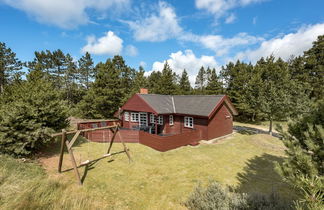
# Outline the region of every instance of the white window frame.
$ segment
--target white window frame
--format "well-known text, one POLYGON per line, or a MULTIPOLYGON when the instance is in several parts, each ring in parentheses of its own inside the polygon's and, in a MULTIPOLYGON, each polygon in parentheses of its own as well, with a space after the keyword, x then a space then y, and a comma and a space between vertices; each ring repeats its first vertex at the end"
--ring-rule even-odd
POLYGON ((159 115, 157 119, 157 124, 159 125, 163 125, 163 115, 159 115))
POLYGON ((195 127, 194 126, 194 121, 193 117, 185 116, 184 119, 184 127, 191 128, 195 127))
POLYGON ((139 122, 139 113, 133 112, 131 112, 131 122, 139 122))
POLYGON ((169 115, 169 125, 174 125, 174 120, 173 115, 169 115))
POLYGON ((125 121, 129 121, 129 112, 124 112, 124 119, 125 121))
POLYGON ((140 112, 139 115, 139 125, 141 126, 146 125, 144 126, 148 126, 148 116, 146 112, 140 112), (145 122, 145 124, 141 124, 142 122, 141 123, 142 119, 143 115, 145 117, 143 118, 145 122))
POLYGON ((155 123, 155 118, 154 114, 150 114, 150 123, 155 123))

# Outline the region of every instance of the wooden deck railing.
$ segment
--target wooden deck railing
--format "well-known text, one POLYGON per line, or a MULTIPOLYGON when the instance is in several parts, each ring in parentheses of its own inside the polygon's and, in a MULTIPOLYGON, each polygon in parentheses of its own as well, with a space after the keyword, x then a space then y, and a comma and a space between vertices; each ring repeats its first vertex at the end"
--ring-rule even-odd
POLYGON ((152 134, 147 133, 142 131, 139 131, 139 143, 140 143, 162 152, 177 148, 183 146, 193 144, 197 144, 201 137, 199 130, 194 130, 192 131, 183 133, 170 136, 160 136, 152 134))

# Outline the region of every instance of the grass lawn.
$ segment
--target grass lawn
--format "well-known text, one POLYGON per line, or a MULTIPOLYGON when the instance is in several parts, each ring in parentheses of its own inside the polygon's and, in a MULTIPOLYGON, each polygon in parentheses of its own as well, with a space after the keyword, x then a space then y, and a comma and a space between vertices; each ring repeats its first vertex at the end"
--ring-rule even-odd
MULTIPOLYGON (((24 199, 42 207, 51 207, 55 209, 68 208, 78 209, 82 203, 82 209, 104 208, 111 209, 185 209, 182 203, 199 183, 205 185, 211 180, 216 180, 223 184, 234 186, 242 192, 259 192, 268 193, 275 189, 288 199, 295 193, 284 183, 274 170, 274 161, 282 162, 284 154, 284 146, 278 139, 264 134, 250 135, 235 134, 214 144, 182 147, 177 149, 162 153, 140 144, 127 144, 130 149, 132 157, 134 161, 129 164, 125 153, 100 160, 90 167, 85 177, 83 187, 77 186, 73 171, 65 172, 61 174, 57 173, 58 154, 50 155, 39 160, 48 175, 46 176, 39 172, 39 177, 34 175, 28 183, 16 184, 13 178, 1 178, 7 176, 10 170, 5 167, 0 171, 0 208, 18 208, 10 198, 12 193, 16 191, 20 196, 28 196, 27 192, 34 193, 41 190, 46 192, 47 187, 51 188, 45 200, 37 204, 37 197, 30 197, 24 199), (10 186, 10 182, 16 186, 6 190, 3 190, 2 186, 10 186), (28 186, 35 186, 31 192, 30 188, 25 190, 21 185, 28 186), (37 185, 41 178, 43 184, 37 185), (22 190, 26 194, 20 195, 22 190)), ((98 158, 104 153, 108 145, 100 143, 83 143, 74 148, 77 163, 82 160, 98 158)), ((64 170, 71 167, 68 154, 64 155, 64 170)), ((112 152, 122 149, 121 144, 115 143, 112 152)), ((84 173, 84 167, 80 169, 81 177, 84 173)), ((23 173, 15 175, 24 178, 23 173)), ((25 178, 30 177, 26 174, 25 178)))

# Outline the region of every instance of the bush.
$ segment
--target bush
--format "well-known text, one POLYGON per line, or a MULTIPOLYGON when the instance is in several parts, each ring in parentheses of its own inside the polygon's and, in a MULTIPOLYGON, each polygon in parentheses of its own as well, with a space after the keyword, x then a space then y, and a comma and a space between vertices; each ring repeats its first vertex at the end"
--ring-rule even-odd
POLYGON ((281 133, 283 142, 287 148, 286 151, 287 157, 282 164, 277 164, 277 169, 280 175, 289 183, 297 189, 298 189, 302 197, 298 204, 300 206, 304 209, 324 209, 324 203, 323 199, 324 195, 324 166, 323 162, 324 156, 324 141, 323 143, 324 135, 324 100, 318 102, 311 112, 300 117, 288 123, 288 130, 286 131, 279 127, 278 129, 281 133))
POLYGON ((240 210, 254 209, 259 210, 285 210, 292 209, 291 205, 288 201, 282 200, 274 191, 272 194, 268 195, 257 193, 248 194, 244 193, 238 193, 226 186, 223 186, 218 183, 214 181, 209 184, 205 189, 200 186, 197 187, 184 204, 188 209, 193 210, 213 210, 217 209, 226 210, 233 210, 231 209, 240 210))
POLYGON ((31 155, 41 148, 51 140, 50 133, 68 126, 67 113, 63 103, 60 100, 58 95, 53 88, 52 84, 43 79, 43 73, 36 71, 29 74, 26 82, 23 82, 13 85, 10 89, 7 94, 2 96, 2 105, 0 105, 0 153, 7 154, 14 156, 24 156, 31 155))

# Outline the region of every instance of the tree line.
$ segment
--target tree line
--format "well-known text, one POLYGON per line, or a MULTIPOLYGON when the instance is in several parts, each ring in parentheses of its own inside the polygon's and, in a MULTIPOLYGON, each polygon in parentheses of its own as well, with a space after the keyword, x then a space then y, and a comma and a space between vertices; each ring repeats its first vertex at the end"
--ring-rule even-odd
POLYGON ((49 83, 57 93, 60 100, 69 108, 70 114, 86 118, 111 118, 121 105, 133 94, 138 92, 140 88, 148 88, 150 93, 161 94, 181 94, 185 95, 194 94, 212 95, 227 94, 240 113, 236 120, 246 121, 269 120, 271 133, 273 120, 284 120, 299 113, 308 112, 310 103, 323 98, 323 56, 322 52, 324 36, 319 36, 312 48, 304 52, 303 56, 292 57, 287 61, 271 56, 259 59, 255 64, 247 63, 240 61, 230 62, 222 67, 218 74, 215 69, 200 67, 193 88, 190 84, 188 72, 184 69, 181 75, 177 75, 166 61, 162 71, 154 71, 148 76, 144 76, 145 70, 141 65, 138 70, 128 66, 122 56, 117 55, 95 65, 90 54, 86 54, 76 61, 69 53, 65 54, 60 50, 35 52, 33 61, 20 62, 13 51, 4 44, 0 43, 1 60, 0 71, 0 89, 2 101, 7 92, 17 84, 28 82, 28 75, 36 71, 42 74, 45 83, 49 83))

